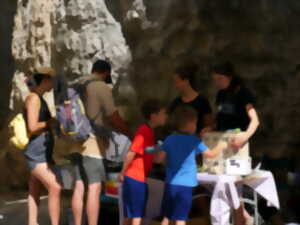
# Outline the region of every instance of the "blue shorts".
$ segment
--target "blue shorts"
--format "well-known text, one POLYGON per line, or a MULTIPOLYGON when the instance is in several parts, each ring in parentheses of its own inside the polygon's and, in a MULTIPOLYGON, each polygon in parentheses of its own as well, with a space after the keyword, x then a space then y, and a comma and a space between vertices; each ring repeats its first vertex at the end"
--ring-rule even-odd
POLYGON ((146 207, 148 196, 148 186, 146 183, 135 180, 126 176, 124 178, 124 182, 122 188, 123 189, 122 196, 123 200, 124 216, 127 218, 143 218, 145 214, 146 207))
POLYGON ((55 164, 54 160, 53 160, 52 156, 54 145, 54 138, 51 132, 44 132, 43 134, 37 135, 31 137, 27 146, 25 150, 24 149, 24 154, 26 158, 28 167, 32 170, 33 169, 40 163, 47 163, 51 165, 55 164))
POLYGON ((166 184, 165 187, 163 200, 162 207, 162 215, 170 220, 187 220, 189 216, 189 214, 192 204, 192 193, 193 187, 191 187, 179 185, 166 184))

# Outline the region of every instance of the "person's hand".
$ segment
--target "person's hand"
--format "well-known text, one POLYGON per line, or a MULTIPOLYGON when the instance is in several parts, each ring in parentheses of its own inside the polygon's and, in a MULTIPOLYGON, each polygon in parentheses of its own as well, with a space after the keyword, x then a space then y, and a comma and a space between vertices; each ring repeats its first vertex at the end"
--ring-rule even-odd
POLYGON ((212 132, 213 130, 213 128, 211 127, 205 127, 200 131, 199 136, 201 139, 203 137, 205 133, 212 132))
POLYGON ((222 151, 228 148, 229 145, 228 144, 226 141, 222 141, 218 143, 218 149, 219 147, 222 151))
POLYGON ((122 183, 124 182, 124 174, 121 172, 118 176, 118 180, 122 183))
POLYGON ((239 149, 243 147, 248 141, 248 136, 246 132, 242 132, 237 134, 236 134, 234 138, 231 140, 230 145, 235 149, 239 149))

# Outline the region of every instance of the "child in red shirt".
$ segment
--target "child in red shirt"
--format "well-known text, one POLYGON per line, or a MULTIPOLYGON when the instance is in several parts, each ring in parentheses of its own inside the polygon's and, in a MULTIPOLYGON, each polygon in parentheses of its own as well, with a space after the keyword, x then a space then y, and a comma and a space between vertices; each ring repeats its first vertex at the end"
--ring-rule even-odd
POLYGON ((153 99, 145 102, 142 107, 142 112, 146 122, 137 129, 130 149, 125 158, 123 168, 119 176, 120 180, 123 184, 122 188, 123 192, 122 194, 125 220, 124 221, 124 225, 140 225, 145 212, 146 205, 147 201, 148 189, 146 182, 146 178, 149 176, 152 166, 155 145, 154 128, 164 125, 167 119, 166 110, 158 100, 153 99))

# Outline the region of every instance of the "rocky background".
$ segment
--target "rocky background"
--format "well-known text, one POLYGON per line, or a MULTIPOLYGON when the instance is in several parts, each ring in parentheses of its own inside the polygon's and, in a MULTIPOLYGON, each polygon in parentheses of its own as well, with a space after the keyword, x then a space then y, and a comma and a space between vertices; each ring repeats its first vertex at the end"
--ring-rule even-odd
POLYGON ((27 92, 24 82, 25 77, 34 67, 42 65, 50 65, 63 74, 71 81, 81 76, 88 74, 95 59, 102 58, 110 60, 112 64, 116 96, 127 120, 134 125, 138 122, 137 108, 145 98, 155 96, 169 102, 175 95, 170 80, 174 67, 183 62, 190 61, 196 62, 200 67, 197 83, 200 93, 208 96, 213 105, 215 92, 209 77, 210 66, 215 63, 230 61, 235 65, 236 69, 256 95, 258 100, 257 107, 262 124, 255 138, 253 138, 252 155, 259 157, 262 153, 271 152, 273 157, 297 157, 297 151, 300 144, 300 110, 298 106, 300 102, 299 84, 300 80, 300 43, 299 39, 300 13, 300 2, 296 0, 261 0, 249 1, 235 0, 219 1, 197 0, 35 0, 2 0, 0 10, 0 127, 1 131, 0 142, 0 189, 24 187, 26 183, 25 168, 21 153, 8 147, 7 121, 18 111, 27 92))

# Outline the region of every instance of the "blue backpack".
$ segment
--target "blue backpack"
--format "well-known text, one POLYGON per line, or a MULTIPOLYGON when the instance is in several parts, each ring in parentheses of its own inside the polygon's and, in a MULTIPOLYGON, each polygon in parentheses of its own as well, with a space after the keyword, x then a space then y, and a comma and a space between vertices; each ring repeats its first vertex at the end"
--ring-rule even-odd
POLYGON ((57 83, 54 90, 55 95, 56 111, 57 119, 59 123, 58 135, 60 136, 62 134, 69 136, 72 139, 76 141, 84 141, 88 139, 93 130, 89 120, 86 115, 84 105, 81 99, 81 93, 78 92, 82 91, 74 88, 68 87, 65 81, 61 78, 57 80, 57 83))

